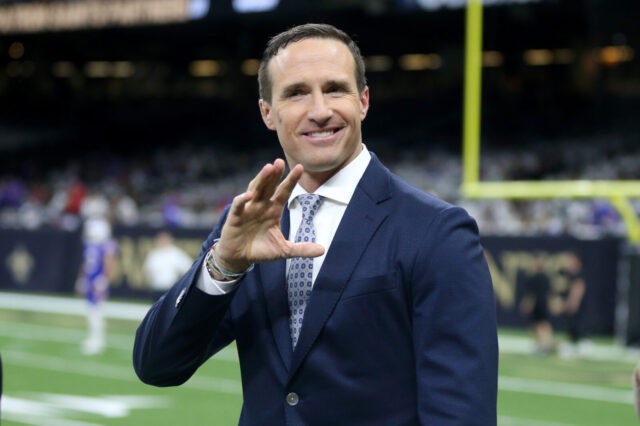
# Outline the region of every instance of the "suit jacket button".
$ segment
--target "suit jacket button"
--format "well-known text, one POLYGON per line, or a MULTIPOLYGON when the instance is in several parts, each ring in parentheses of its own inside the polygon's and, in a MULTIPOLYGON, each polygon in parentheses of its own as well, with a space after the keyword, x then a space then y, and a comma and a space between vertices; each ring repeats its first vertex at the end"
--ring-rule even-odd
POLYGON ((299 401, 299 397, 296 393, 292 392, 288 394, 287 393, 286 400, 287 404, 291 406, 293 406, 297 405, 299 401))

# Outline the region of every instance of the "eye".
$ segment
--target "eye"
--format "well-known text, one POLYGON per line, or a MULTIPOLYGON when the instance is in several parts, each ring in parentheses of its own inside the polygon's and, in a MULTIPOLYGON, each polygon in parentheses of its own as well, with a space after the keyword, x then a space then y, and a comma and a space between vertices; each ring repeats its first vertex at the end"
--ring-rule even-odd
POLYGON ((303 89, 292 89, 286 92, 284 97, 287 99, 295 99, 293 100, 303 97, 307 92, 303 89))

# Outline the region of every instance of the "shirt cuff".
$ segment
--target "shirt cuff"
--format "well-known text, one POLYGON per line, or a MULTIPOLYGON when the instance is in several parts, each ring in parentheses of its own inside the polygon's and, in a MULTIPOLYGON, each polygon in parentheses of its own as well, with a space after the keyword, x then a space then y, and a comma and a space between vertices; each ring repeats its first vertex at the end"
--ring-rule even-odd
POLYGON ((206 267, 206 262, 203 262, 201 268, 196 284, 196 287, 200 290, 210 295, 223 295, 233 291, 236 287, 239 280, 238 279, 229 281, 219 281, 212 278, 209 273, 206 267))

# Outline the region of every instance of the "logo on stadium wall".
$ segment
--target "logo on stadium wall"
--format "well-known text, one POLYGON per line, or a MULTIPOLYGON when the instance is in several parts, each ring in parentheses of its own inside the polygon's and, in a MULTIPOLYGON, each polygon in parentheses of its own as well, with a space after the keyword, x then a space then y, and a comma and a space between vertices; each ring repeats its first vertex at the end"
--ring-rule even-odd
POLYGON ((10 253, 6 260, 6 264, 9 271, 11 272, 14 282, 24 285, 29 279, 35 263, 33 256, 22 246, 18 246, 10 253))

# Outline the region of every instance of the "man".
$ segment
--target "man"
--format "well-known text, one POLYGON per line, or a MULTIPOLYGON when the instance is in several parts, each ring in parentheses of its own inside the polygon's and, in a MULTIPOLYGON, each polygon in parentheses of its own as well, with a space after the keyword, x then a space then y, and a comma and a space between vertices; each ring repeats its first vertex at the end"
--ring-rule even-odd
POLYGON ((111 226, 106 218, 98 215, 87 219, 84 224, 83 231, 83 260, 76 283, 76 292, 84 297, 87 303, 87 322, 88 332, 87 337, 82 343, 81 351, 86 355, 97 355, 105 351, 106 341, 106 322, 104 316, 104 303, 109 293, 109 280, 113 277, 116 259, 117 244, 111 237, 111 226))
POLYGON ((566 293, 564 308, 564 313, 566 318, 570 341, 569 352, 570 356, 577 352, 584 337, 584 319, 584 302, 586 290, 586 284, 582 274, 582 263, 579 257, 574 253, 570 253, 567 257, 567 262, 566 267, 562 274, 566 276, 569 283, 569 287, 566 293))
POLYGON ((345 33, 329 25, 305 24, 275 36, 266 47, 259 75, 261 116, 269 129, 276 131, 291 172, 281 181, 285 165, 281 159, 264 166, 243 194, 238 195, 224 212, 191 270, 153 306, 137 331, 133 364, 139 377, 146 383, 162 386, 178 385, 187 380, 204 361, 235 339, 241 366, 244 399, 239 425, 487 425, 496 424, 497 348, 495 311, 490 278, 473 220, 464 212, 414 188, 391 173, 362 145, 361 124, 369 109, 369 93, 364 76, 364 65, 357 46, 345 33))
POLYGON ((156 291, 166 291, 189 269, 192 263, 192 259, 182 250, 174 244, 173 237, 169 231, 163 230, 158 233, 155 240, 155 247, 148 254, 143 265, 143 270, 150 288, 156 291))
POLYGON ((551 288, 551 284, 549 278, 545 272, 545 259, 543 253, 536 253, 533 263, 533 270, 524 283, 524 294, 520 304, 520 310, 522 315, 530 319, 535 342, 535 346, 533 352, 536 355, 547 355, 555 351, 556 344, 554 340, 553 329, 550 319, 548 304, 549 295, 551 288))

